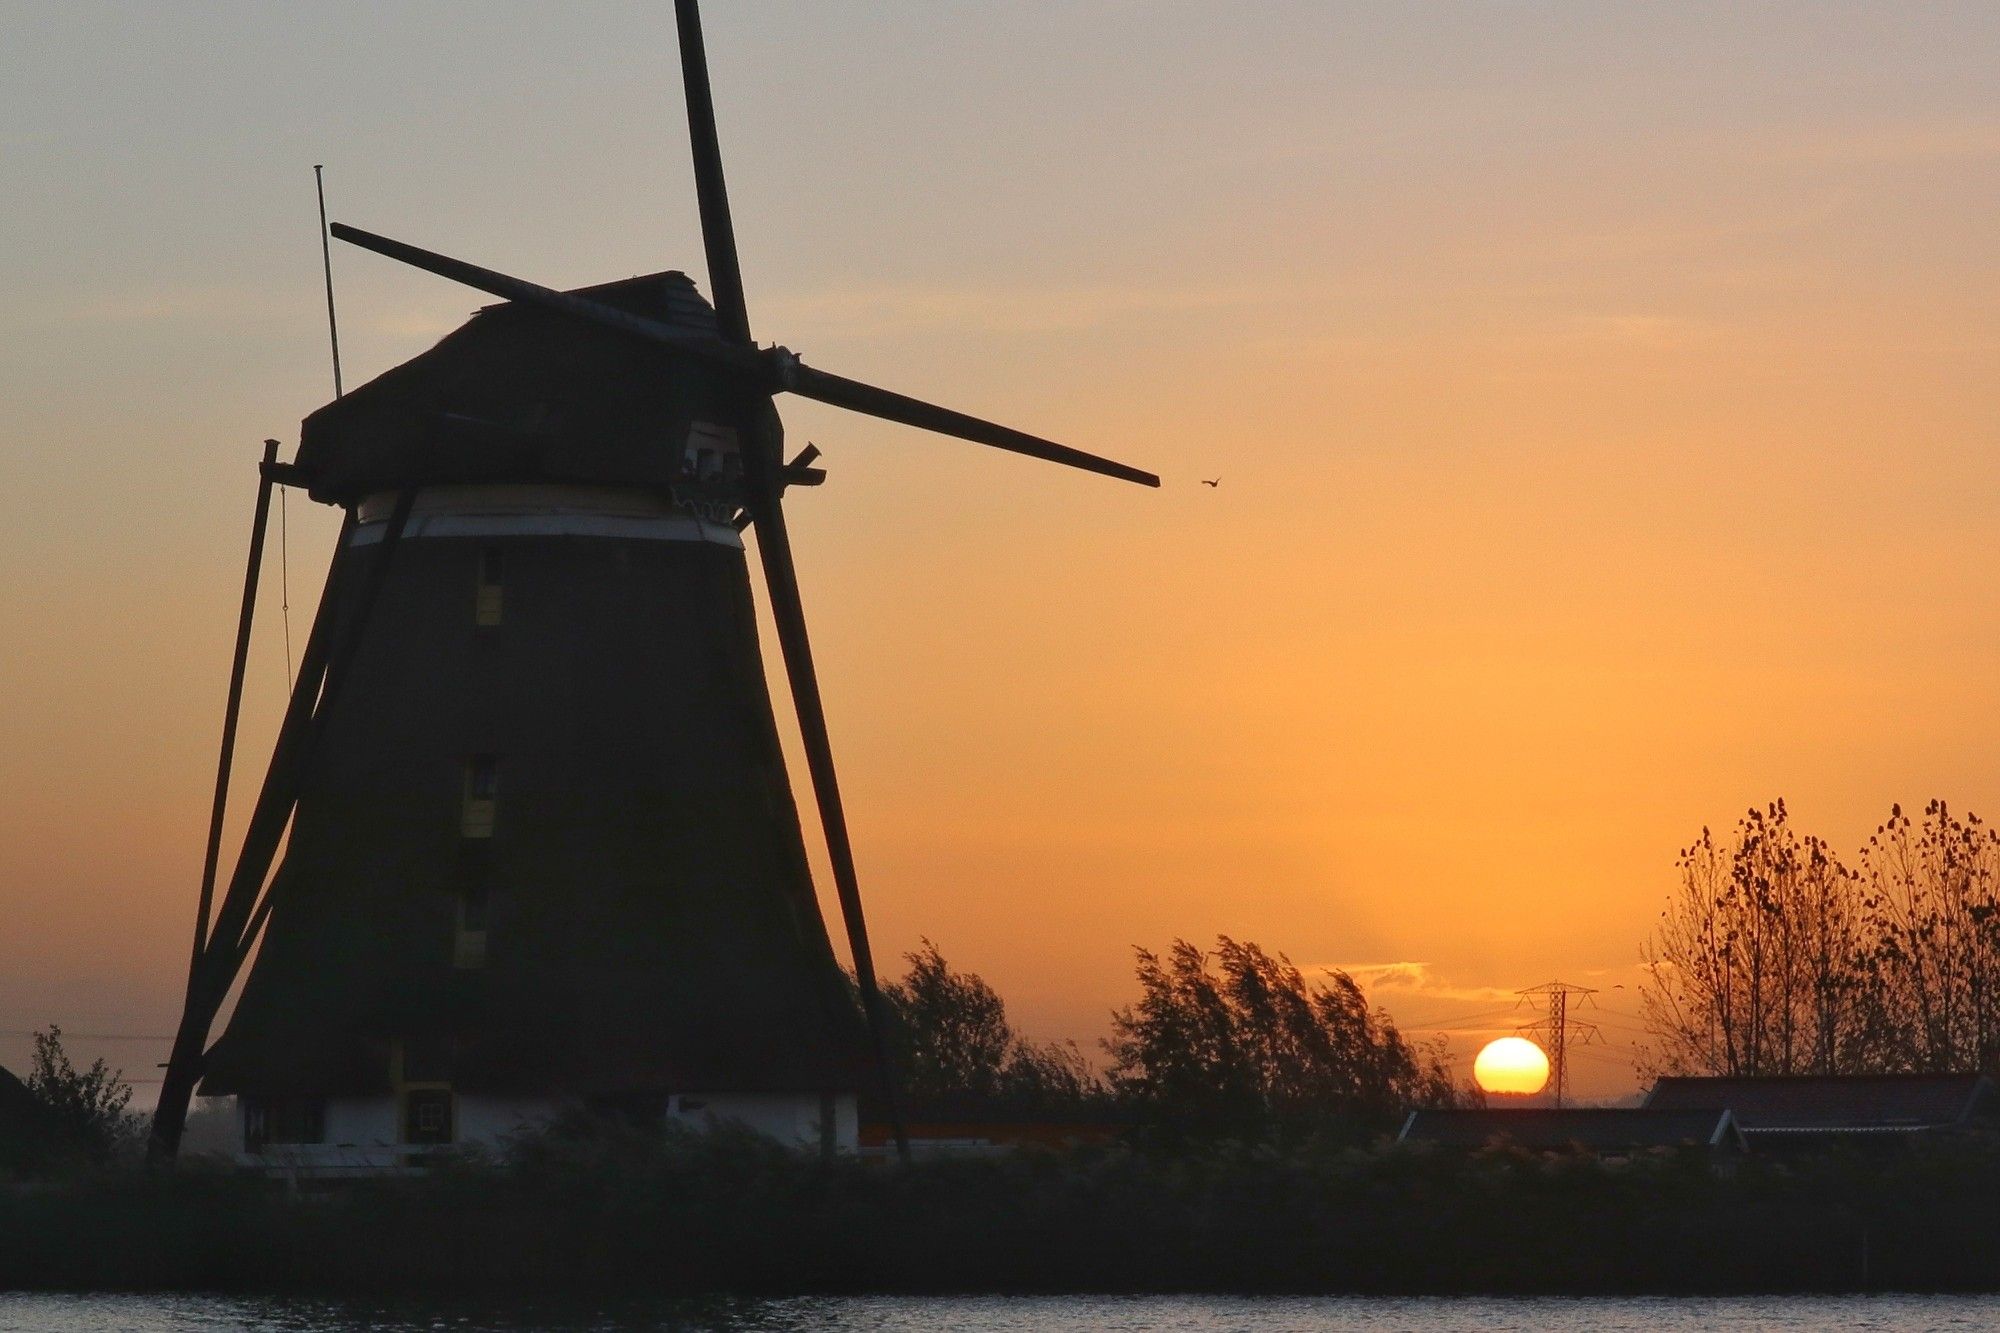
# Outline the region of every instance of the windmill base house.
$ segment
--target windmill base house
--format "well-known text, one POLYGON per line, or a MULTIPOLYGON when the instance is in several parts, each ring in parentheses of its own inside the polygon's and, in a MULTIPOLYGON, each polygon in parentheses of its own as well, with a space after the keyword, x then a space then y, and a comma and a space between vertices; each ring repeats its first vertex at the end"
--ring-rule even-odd
POLYGON ((611 1107, 624 1119, 638 1111, 640 1123, 707 1130, 722 1124, 746 1128, 801 1150, 830 1156, 860 1151, 853 1095, 736 1094, 711 1097, 681 1094, 563 1102, 552 1098, 513 1098, 462 1093, 441 1082, 374 1097, 294 1098, 244 1097, 236 1107, 241 1146, 234 1159, 239 1166, 293 1178, 333 1179, 407 1173, 424 1169, 436 1156, 471 1149, 502 1154, 521 1133, 535 1131, 576 1110, 611 1107))

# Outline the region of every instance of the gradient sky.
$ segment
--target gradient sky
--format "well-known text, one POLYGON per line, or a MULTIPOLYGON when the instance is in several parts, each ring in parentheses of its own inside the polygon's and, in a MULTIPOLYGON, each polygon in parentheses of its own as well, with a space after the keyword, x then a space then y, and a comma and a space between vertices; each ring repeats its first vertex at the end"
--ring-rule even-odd
MULTIPOLYGON (((925 935, 997 984, 1032 1035, 1095 1038, 1130 992, 1130 947, 1225 932, 1362 975, 1408 1024, 1463 1028, 1550 977, 1604 986, 1608 1045, 1578 1064, 1587 1091, 1628 1091, 1635 955, 1671 884, 1675 848, 1779 794, 1801 823, 1851 850, 1896 799, 2000 813, 2000 262, 2000 9, 1988 3, 1582 5, 767 0, 711 6, 709 43, 754 327, 822 364, 1160 470, 1154 493, 793 402, 789 434, 821 444, 832 480, 790 507, 878 952, 892 957, 925 935)), ((3 2, 0 29, 0 1063, 20 1067, 33 1026, 112 1036, 169 1032, 183 975, 256 455, 330 395, 309 167, 325 161, 335 217, 565 287, 671 266, 702 274, 668 4, 160 5, 3 2)), ((355 250, 335 254, 350 384, 423 350, 485 298, 355 250)), ((275 598, 263 607, 246 727, 252 777, 279 710, 285 663, 275 598)), ((295 632, 324 569, 332 515, 300 501, 289 508, 295 632)), ((73 1045, 145 1074, 166 1043, 86 1037, 73 1045)))

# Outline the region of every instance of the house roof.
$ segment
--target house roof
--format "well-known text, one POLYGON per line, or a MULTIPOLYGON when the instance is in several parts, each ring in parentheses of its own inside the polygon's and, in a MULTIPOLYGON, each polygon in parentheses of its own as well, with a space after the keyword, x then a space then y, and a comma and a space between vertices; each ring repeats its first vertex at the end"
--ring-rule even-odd
POLYGON ((1431 1143, 1449 1147, 1476 1148, 1501 1140, 1532 1151, 1580 1148, 1595 1152, 1618 1152, 1687 1145, 1740 1149, 1744 1145, 1730 1111, 1711 1106, 1656 1110, 1625 1108, 1538 1108, 1414 1110, 1407 1119, 1397 1141, 1431 1143))
POLYGON ((1673 1110, 1696 1105, 1730 1107, 1744 1133, 1861 1132, 1903 1132, 1964 1124, 1991 1094, 1992 1083, 1980 1074, 1893 1074, 1883 1075, 1724 1077, 1665 1077, 1658 1080, 1643 1105, 1649 1110, 1673 1110))
POLYGON ((0 1066, 0 1136, 10 1135, 40 1124, 44 1114, 41 1104, 17 1076, 0 1066))
POLYGON ((19 1078, 4 1068, 0 1068, 0 1176, 29 1162, 51 1141, 55 1133, 54 1117, 19 1078))

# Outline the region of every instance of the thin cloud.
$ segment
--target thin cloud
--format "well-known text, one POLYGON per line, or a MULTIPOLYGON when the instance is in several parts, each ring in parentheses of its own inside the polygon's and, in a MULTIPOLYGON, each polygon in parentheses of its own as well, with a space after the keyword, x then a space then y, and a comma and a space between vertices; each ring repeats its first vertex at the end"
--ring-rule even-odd
POLYGON ((1499 987, 1460 985, 1439 977, 1427 962, 1399 960, 1383 962, 1358 962, 1319 964, 1301 968, 1306 974, 1323 976, 1338 972, 1346 974, 1374 998, 1400 1000, 1414 998, 1433 999, 1444 1003, 1477 1004, 1488 1007, 1498 1004, 1514 1004, 1519 997, 1514 990, 1499 987))
POLYGON ((1696 223, 1672 217, 1655 222, 1551 234, 1545 255, 1575 265, 1677 258, 1712 262, 1714 256, 1742 246, 1769 243, 1783 237, 1820 229, 1837 220, 1852 200, 1852 190, 1843 186, 1793 196, 1784 205, 1763 209, 1740 209, 1696 223))
POLYGON ((2000 157, 2000 123, 1944 123, 1878 127, 1855 132, 1816 137, 1794 144, 1790 155, 1812 161, 1869 165, 1982 160, 2000 157))
POLYGON ((778 299, 777 316, 788 327, 810 327, 822 335, 876 337, 942 330, 1024 334, 1072 331, 1108 325, 1138 315, 1192 313, 1270 304, 1295 299, 1298 293, 1265 286, 1153 287, 1102 285, 1015 288, 997 286, 854 285, 838 286, 778 299))
POLYGON ((65 322, 82 325, 134 325, 173 322, 238 325, 298 317, 299 303, 294 296, 257 288, 229 286, 188 286, 165 288, 147 288, 101 294, 61 313, 65 322))
POLYGON ((379 314, 366 318, 364 326, 371 332, 386 336, 407 339, 439 339, 461 326, 470 313, 454 317, 448 317, 432 311, 410 309, 379 314))
POLYGON ((1656 349, 1674 349, 1712 341, 1723 331, 1719 325, 1689 318, 1636 313, 1582 315, 1574 318, 1569 325, 1571 333, 1588 339, 1631 344, 1656 349))
MULTIPOLYGON (((176 325, 237 328, 274 323, 319 325, 325 310, 293 293, 245 287, 214 286, 139 289, 97 296, 58 314, 63 323, 104 328, 176 325)), ((350 329, 400 340, 434 342, 460 326, 471 311, 448 313, 414 307, 355 313, 342 310, 343 333, 350 329)))

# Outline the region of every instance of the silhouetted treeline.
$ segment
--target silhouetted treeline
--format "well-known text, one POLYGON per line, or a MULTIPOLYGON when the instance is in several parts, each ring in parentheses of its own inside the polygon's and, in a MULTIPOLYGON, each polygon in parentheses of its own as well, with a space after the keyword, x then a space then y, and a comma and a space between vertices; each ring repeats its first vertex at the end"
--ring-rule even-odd
POLYGON ((2000 1053, 2000 835, 1974 815, 1959 815, 1933 800, 1916 821, 1895 806, 1850 866, 1822 839, 1795 831, 1782 801, 1744 815, 1730 840, 1705 830, 1679 857, 1680 883, 1643 955, 1650 972, 1645 994, 1656 1072, 1744 1074, 1971 1071, 2000 1053))
POLYGON ((920 949, 904 956, 909 968, 900 980, 882 982, 892 1052, 906 1096, 919 1114, 1005 1113, 1011 1117, 1044 1114, 1073 1114, 1109 1108, 1110 1091, 1073 1041, 1034 1043, 1018 1034, 1007 1018, 1004 1000, 981 976, 951 968, 934 943, 925 938, 920 949))
POLYGON ((1477 1095, 1454 1083, 1441 1045, 1413 1046, 1344 972, 1310 983, 1287 958, 1223 936, 1210 952, 1178 939, 1164 955, 1136 950, 1137 1002, 1112 1014, 1113 1035, 1103 1043, 1110 1066, 1101 1076, 1072 1042, 1030 1043, 1013 1030, 1000 995, 978 975, 953 969, 930 940, 906 958, 908 970, 900 980, 882 982, 899 1071, 917 1114, 931 1108, 952 1116, 1093 1116, 1175 1138, 1342 1133, 1355 1140, 1393 1126, 1412 1105, 1450 1105, 1477 1095))
POLYGON ((572 1123, 524 1142, 507 1162, 462 1165, 422 1180, 356 1182, 323 1197, 298 1196, 273 1181, 201 1171, 111 1173, 62 1187, 0 1190, 0 1288, 469 1293, 487 1297, 567 1293, 596 1302, 623 1294, 853 1292, 1691 1292, 1993 1289, 2000 1284, 2000 1151, 1964 1140, 1875 1159, 1741 1160, 1725 1171, 1697 1150, 1614 1164, 1497 1150, 1465 1155, 1307 1140, 1285 1148, 1225 1141, 1168 1153, 1128 1147, 893 1164, 803 1157, 746 1134, 654 1136, 620 1124, 572 1123))
POLYGON ((1108 1077, 1114 1091, 1149 1123, 1170 1131, 1212 1136, 1388 1127, 1413 1106, 1448 1106, 1473 1095, 1455 1085, 1441 1045, 1420 1048, 1408 1043, 1385 1013, 1370 1006, 1356 982, 1336 969, 1314 985, 1286 958, 1222 936, 1211 954, 1178 939, 1163 957, 1143 949, 1136 951, 1140 1001, 1113 1014, 1114 1035, 1104 1044, 1114 1061, 1108 1077))

